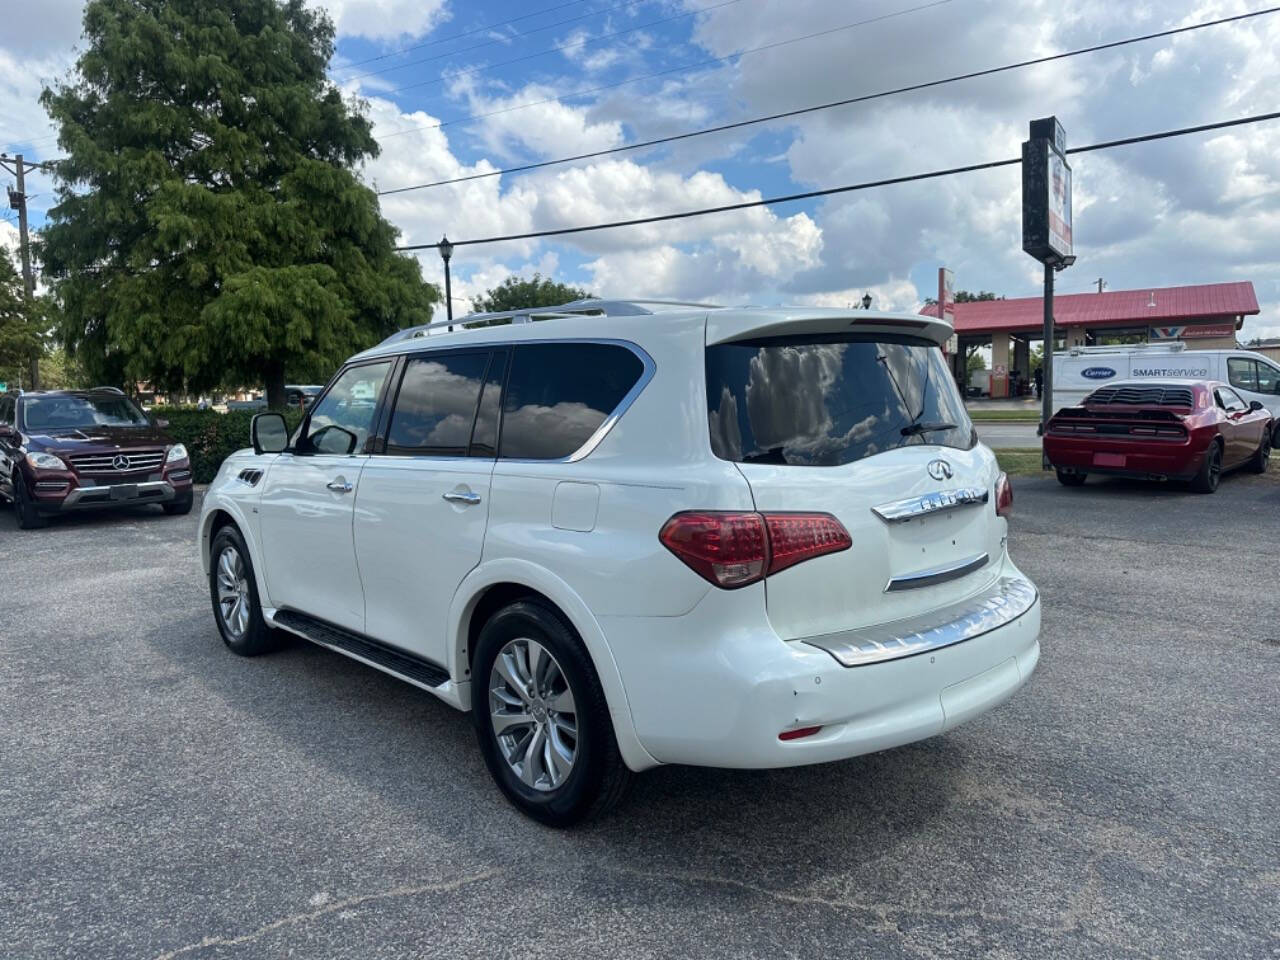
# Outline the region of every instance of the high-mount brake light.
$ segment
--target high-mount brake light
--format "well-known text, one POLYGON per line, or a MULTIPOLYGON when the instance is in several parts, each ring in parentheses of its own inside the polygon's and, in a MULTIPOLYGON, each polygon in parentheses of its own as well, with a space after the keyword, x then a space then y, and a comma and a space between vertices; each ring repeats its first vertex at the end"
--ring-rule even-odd
POLYGON ((835 517, 821 513, 772 513, 705 511, 675 513, 664 525, 659 535, 660 542, 695 572, 714 585, 726 589, 743 587, 808 559, 851 548, 850 535, 835 517))
POLYGON ((1006 517, 1011 513, 1013 502, 1013 492, 1011 483, 1006 473, 1000 472, 996 482, 996 512, 998 516, 1006 517))

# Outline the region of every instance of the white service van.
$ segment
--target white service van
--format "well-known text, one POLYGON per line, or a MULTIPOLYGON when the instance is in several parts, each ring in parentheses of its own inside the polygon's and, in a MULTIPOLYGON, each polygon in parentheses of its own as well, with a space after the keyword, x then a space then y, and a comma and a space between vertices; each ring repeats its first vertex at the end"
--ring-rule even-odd
POLYGON ((1256 400, 1262 403, 1277 421, 1276 433, 1280 434, 1280 365, 1261 354, 1243 349, 1188 350, 1184 342, 1166 344, 1130 345, 1095 347, 1076 347, 1054 354, 1053 387, 1055 410, 1080 404, 1086 395, 1107 383, 1128 379, 1182 379, 1215 380, 1228 383, 1248 402, 1256 400))

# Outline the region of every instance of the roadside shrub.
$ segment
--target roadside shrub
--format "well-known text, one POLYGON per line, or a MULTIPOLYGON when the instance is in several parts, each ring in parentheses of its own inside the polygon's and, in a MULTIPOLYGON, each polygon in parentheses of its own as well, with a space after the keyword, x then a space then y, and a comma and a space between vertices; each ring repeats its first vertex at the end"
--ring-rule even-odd
MULTIPOLYGON (((157 406, 152 411, 153 416, 169 421, 168 432, 174 440, 185 445, 191 457, 194 481, 198 483, 208 483, 212 481, 222 463, 231 453, 250 446, 250 425, 255 411, 231 411, 225 414, 210 410, 157 406)), ((284 413, 290 432, 301 422, 302 414, 296 410, 284 413)))

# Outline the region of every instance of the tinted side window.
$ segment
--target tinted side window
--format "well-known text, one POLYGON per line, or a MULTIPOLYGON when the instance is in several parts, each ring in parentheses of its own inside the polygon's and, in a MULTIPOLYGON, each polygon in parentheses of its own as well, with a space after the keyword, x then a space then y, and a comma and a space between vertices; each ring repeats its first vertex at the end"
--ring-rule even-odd
POLYGON ((1236 358, 1228 358, 1228 378, 1231 385, 1237 388, 1256 392, 1258 388, 1256 362, 1250 358, 1236 358))
POLYGON ((524 344, 515 348, 504 404, 500 446, 500 457, 523 459, 559 459, 573 454, 590 438, 640 378, 644 369, 642 361, 630 350, 618 345, 581 343, 524 344))
POLYGON ((502 387, 506 372, 508 351, 502 350, 493 354, 483 388, 469 452, 471 456, 492 458, 496 455, 502 387))
POLYGON ((1280 369, 1259 360, 1257 364, 1258 374, 1258 390, 1263 393, 1280 394, 1280 369))
POLYGON ((489 357, 486 352, 416 356, 408 361, 392 414, 386 452, 395 455, 465 456, 489 357))
POLYGON ((299 442, 299 453, 322 453, 339 454, 362 453, 373 423, 383 385, 391 366, 390 362, 380 362, 352 367, 342 372, 313 410, 307 426, 307 435, 299 442))

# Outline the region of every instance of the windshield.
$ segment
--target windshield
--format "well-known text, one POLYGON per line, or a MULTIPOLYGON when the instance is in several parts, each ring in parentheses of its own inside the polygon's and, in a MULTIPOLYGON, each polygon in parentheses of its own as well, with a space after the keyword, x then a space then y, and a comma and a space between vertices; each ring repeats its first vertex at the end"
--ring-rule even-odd
POLYGON ((841 335, 738 342, 707 347, 706 354, 708 406, 712 448, 717 457, 738 462, 814 466, 838 466, 906 445, 935 444, 967 449, 974 443, 973 430, 940 348, 928 341, 907 337, 841 335))
POLYGON ((24 398, 22 406, 25 429, 30 432, 41 431, 54 431, 102 426, 147 426, 148 418, 124 396, 99 396, 65 395, 24 398))

